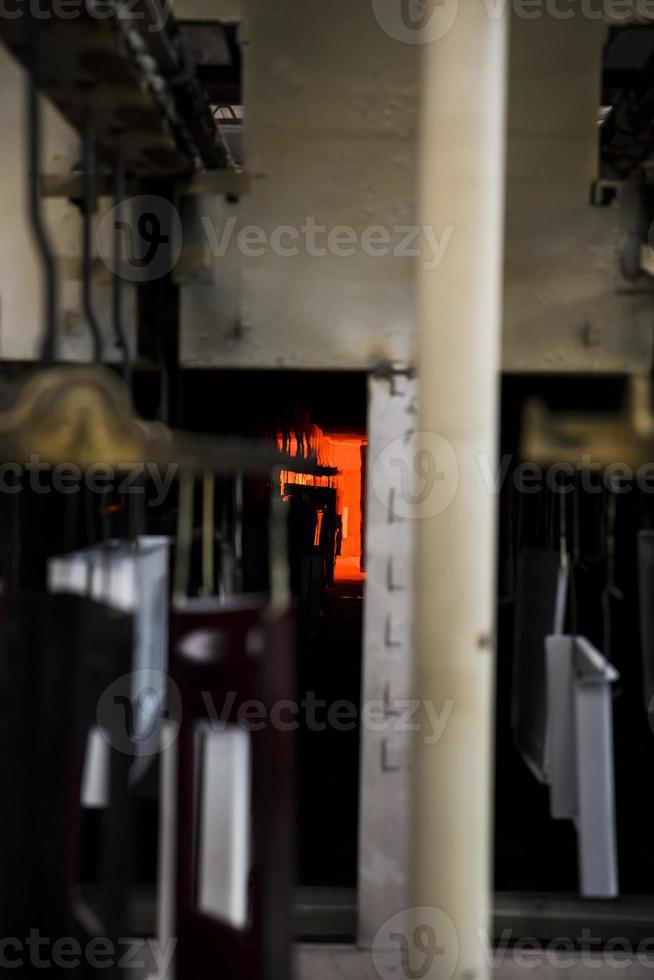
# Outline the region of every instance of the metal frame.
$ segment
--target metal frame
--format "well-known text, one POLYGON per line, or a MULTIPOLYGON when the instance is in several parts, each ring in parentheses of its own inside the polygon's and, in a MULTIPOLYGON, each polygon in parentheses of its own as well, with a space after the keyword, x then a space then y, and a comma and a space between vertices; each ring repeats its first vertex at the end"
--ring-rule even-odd
POLYGON ((615 807, 612 705, 612 684, 619 679, 619 674, 585 637, 565 636, 548 636, 546 643, 548 717, 547 723, 550 751, 551 815, 556 819, 572 819, 578 831, 580 892, 585 897, 614 898, 619 892, 615 807))

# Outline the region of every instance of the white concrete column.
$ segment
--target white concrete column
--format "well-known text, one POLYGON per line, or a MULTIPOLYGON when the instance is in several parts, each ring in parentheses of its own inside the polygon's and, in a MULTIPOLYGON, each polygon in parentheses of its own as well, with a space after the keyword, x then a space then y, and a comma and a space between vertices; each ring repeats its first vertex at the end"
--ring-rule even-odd
MULTIPOLYGON (((412 848, 411 905, 436 908, 451 919, 459 942, 454 977, 470 980, 489 974, 489 964, 481 938, 489 926, 491 883, 492 751, 494 659, 494 625, 497 498, 488 486, 488 472, 494 472, 497 442, 503 226, 506 59, 506 5, 463 0, 445 0, 438 15, 453 25, 443 36, 424 45, 419 221, 442 237, 444 225, 452 228, 441 264, 431 270, 420 261, 418 366, 422 457, 415 459, 420 473, 432 465, 433 494, 417 506, 417 697, 431 701, 439 714, 449 701, 452 707, 440 739, 429 745, 422 736, 417 740, 412 848)), ((435 957, 427 978, 452 976, 452 948, 435 957)), ((440 939, 451 947, 455 940, 447 927, 440 939)), ((424 735, 432 735, 433 728, 423 711, 424 735)))

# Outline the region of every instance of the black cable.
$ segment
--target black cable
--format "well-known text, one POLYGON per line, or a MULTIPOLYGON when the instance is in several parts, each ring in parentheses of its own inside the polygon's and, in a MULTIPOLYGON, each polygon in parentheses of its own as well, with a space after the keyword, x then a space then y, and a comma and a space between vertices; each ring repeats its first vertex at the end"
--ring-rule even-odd
POLYGON ((123 311, 122 249, 121 244, 123 205, 125 198, 125 170, 122 158, 118 158, 115 168, 114 207, 114 237, 113 319, 115 338, 117 344, 123 351, 123 373, 125 382, 130 390, 132 386, 132 364, 129 346, 124 328, 123 311))
POLYGON ((101 331, 93 308, 92 295, 92 218, 96 208, 95 193, 95 151, 92 127, 88 118, 84 126, 82 143, 83 173, 83 266, 82 274, 83 308, 91 335, 93 350, 93 360, 99 364, 102 360, 103 349, 101 331))
POLYGON ((44 330, 41 347, 41 357, 48 365, 56 360, 57 331, 58 291, 56 263, 41 213, 40 173, 42 150, 41 139, 42 135, 40 102, 37 88, 32 74, 28 72, 26 84, 27 118, 27 143, 29 198, 29 217, 42 268, 45 295, 44 330))

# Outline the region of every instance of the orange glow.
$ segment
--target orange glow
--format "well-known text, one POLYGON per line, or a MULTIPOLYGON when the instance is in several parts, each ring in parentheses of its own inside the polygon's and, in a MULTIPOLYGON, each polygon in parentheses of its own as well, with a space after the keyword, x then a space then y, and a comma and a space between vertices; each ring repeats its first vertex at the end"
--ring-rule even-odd
POLYGON ((353 582, 365 580, 366 576, 365 572, 361 570, 360 563, 360 557, 355 558, 341 557, 337 559, 335 571, 335 580, 353 582))
POLYGON ((356 580, 365 576, 360 570, 362 550, 362 455, 361 451, 366 442, 364 438, 347 434, 334 434, 326 433, 316 426, 310 426, 310 434, 301 436, 301 446, 295 434, 286 439, 278 435, 278 444, 281 449, 294 456, 302 456, 321 465, 337 469, 337 474, 330 476, 316 476, 285 471, 281 474, 281 492, 288 483, 336 489, 337 501, 336 507, 342 523, 341 554, 336 560, 335 577, 340 580, 356 580))
POLYGON ((337 511, 341 515, 343 532, 342 536, 341 555, 336 562, 335 575, 336 579, 348 579, 352 577, 353 563, 347 559, 356 559, 360 564, 362 549, 362 520, 361 497, 362 492, 361 473, 361 448, 364 442, 361 438, 329 437, 333 452, 334 464, 339 470, 337 494, 337 511))

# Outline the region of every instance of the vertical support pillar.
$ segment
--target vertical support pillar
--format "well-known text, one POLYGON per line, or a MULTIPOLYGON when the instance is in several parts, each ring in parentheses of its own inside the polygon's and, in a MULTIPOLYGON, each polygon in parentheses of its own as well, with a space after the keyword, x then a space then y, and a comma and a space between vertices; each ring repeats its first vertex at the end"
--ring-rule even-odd
POLYGON ((362 700, 366 714, 372 705, 376 708, 373 723, 365 719, 361 727, 361 779, 358 896, 358 945, 370 949, 384 924, 406 906, 409 827, 411 735, 403 719, 411 693, 413 652, 412 619, 413 524, 401 507, 401 468, 410 466, 414 448, 416 384, 407 374, 395 373, 387 377, 371 376, 369 382, 368 463, 366 513, 366 585, 365 589, 362 700))
MULTIPOLYGON (((444 225, 452 228, 449 244, 437 269, 419 268, 419 444, 416 471, 427 461, 434 475, 435 506, 424 500, 417 508, 417 633, 416 696, 433 703, 439 713, 448 700, 453 704, 445 727, 435 744, 417 736, 410 905, 435 908, 450 917, 459 939, 455 977, 470 979, 487 976, 490 968, 482 937, 489 926, 491 883, 490 875, 494 601, 496 499, 488 485, 488 471, 493 472, 497 444, 505 134, 506 16, 489 5, 462 0, 452 15, 453 25, 445 35, 423 47, 423 92, 419 222, 441 233, 444 225)), ((439 977, 440 962, 437 956, 426 977, 439 977)), ((446 7, 457 7, 457 0, 444 0, 446 7)), ((429 725, 422 711, 426 735, 429 725)))

